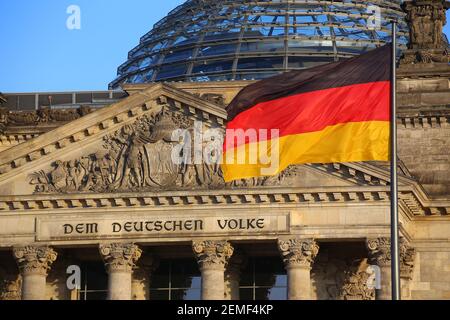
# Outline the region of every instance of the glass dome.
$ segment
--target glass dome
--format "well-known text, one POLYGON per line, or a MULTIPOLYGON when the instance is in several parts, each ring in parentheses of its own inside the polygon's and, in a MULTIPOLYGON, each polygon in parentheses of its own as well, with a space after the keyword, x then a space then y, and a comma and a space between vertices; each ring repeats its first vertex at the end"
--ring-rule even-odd
POLYGON ((408 32, 401 5, 402 0, 382 1, 377 0, 369 1, 341 0, 343 1, 299 0, 189 0, 172 11, 163 19, 157 23, 151 31, 142 37, 138 46, 129 52, 128 60, 118 68, 118 77, 110 84, 110 88, 116 88, 125 83, 143 83, 159 81, 209 81, 261 79, 287 70, 307 68, 317 65, 351 57, 391 41, 389 19, 396 17, 399 21, 399 42, 406 45, 408 32), (373 19, 374 8, 381 13, 381 21, 373 19), (376 28, 370 27, 378 22, 380 27, 376 28))

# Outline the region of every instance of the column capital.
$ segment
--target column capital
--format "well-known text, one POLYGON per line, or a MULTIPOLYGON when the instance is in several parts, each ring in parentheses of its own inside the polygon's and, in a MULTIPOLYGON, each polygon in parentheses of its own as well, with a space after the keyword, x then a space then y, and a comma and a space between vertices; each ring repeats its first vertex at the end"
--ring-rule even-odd
POLYGON ((228 261, 233 254, 234 250, 233 246, 227 241, 203 240, 205 241, 193 241, 192 247, 195 254, 200 267, 200 269, 223 269, 227 265, 228 261))
POLYGON ((278 239, 278 247, 283 259, 286 268, 295 267, 305 267, 310 268, 313 262, 319 251, 319 247, 317 243, 314 239, 308 239, 295 238, 291 239, 278 239))
POLYGON ((240 276, 242 270, 247 264, 248 260, 246 256, 243 252, 239 250, 235 250, 233 254, 230 258, 228 262, 225 274, 226 277, 240 276))
POLYGON ((142 253, 142 250, 136 245, 132 243, 110 243, 108 244, 103 244, 99 245, 99 250, 106 267, 108 273, 117 272, 129 272, 131 273, 142 253))
POLYGON ((144 254, 143 253, 139 259, 139 262, 134 265, 133 270, 133 277, 137 279, 142 279, 147 278, 150 274, 150 273, 154 271, 159 267, 160 261, 158 258, 151 254, 147 253, 144 254))
POLYGON ((225 300, 239 300, 239 285, 242 271, 246 266, 248 262, 247 256, 240 250, 236 249, 233 254, 231 258, 230 258, 226 267, 224 276, 225 280, 225 300))
POLYGON ((380 237, 378 238, 372 238, 366 240, 366 246, 368 250, 369 256, 369 261, 372 263, 377 265, 381 267, 384 266, 389 266, 391 263, 391 241, 389 237, 380 237))
POLYGON ((414 265, 416 254, 416 249, 409 244, 404 238, 401 238, 400 241, 400 277, 405 279, 412 280, 413 277, 414 265))
POLYGON ((47 276, 52 264, 57 258, 57 254, 52 248, 44 246, 43 247, 37 246, 23 246, 13 248, 13 255, 18 265, 21 274, 26 275, 36 274, 39 275, 47 276))

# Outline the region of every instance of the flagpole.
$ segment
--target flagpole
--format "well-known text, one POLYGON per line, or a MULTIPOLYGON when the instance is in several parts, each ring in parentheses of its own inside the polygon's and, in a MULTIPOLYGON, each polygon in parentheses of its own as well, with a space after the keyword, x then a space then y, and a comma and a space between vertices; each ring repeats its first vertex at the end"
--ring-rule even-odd
POLYGON ((392 295, 392 300, 401 300, 400 283, 399 245, 399 225, 398 202, 398 177, 397 170, 398 166, 397 159, 397 122, 396 115, 397 111, 396 98, 396 70, 397 28, 397 21, 392 21, 392 46, 391 95, 391 129, 390 127, 391 132, 390 136, 391 140, 390 146, 391 162, 391 273, 392 295))

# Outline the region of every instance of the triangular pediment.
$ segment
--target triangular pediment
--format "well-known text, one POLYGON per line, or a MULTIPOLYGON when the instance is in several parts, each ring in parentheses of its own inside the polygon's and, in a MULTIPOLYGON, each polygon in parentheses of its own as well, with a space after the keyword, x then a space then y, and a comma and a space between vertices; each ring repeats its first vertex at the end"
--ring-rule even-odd
MULTIPOLYGON (((80 171, 90 171, 84 166, 96 166, 101 162, 101 166, 106 166, 107 159, 92 159, 92 155, 105 156, 112 149, 114 144, 120 144, 120 138, 129 139, 139 131, 148 130, 157 123, 162 122, 161 129, 164 123, 181 128, 191 126, 196 121, 200 121, 206 128, 222 128, 227 114, 221 106, 166 84, 154 84, 113 105, 103 108, 42 135, 0 153, 0 195, 24 195, 33 193, 41 188, 58 192, 72 192, 71 188, 59 188, 64 184, 62 176, 72 173, 80 175, 80 171), (45 184, 50 184, 49 188, 45 188, 45 184)), ((165 137, 160 138, 156 137, 154 143, 156 147, 165 137)), ((151 140, 150 131, 147 135, 142 133, 141 138, 151 140)), ((129 146, 130 141, 123 141, 123 146, 129 146)), ((131 151, 123 149, 122 153, 131 151)), ((85 191, 78 188, 74 191, 85 191)), ((84 177, 86 179, 97 179, 84 177)))
MULTIPOLYGON (((171 157, 176 142, 172 140, 172 131, 184 128, 194 140, 196 124, 201 123, 201 128, 223 130, 226 117, 225 109, 217 104, 166 84, 155 84, 134 93, 120 102, 97 111, 29 141, 0 153, 0 194, 5 195, 88 193, 152 192, 170 190, 211 190, 218 189, 280 187, 307 188, 324 188, 360 186, 387 186, 389 179, 389 172, 383 167, 370 164, 341 164, 292 166, 276 177, 254 179, 239 181, 229 184, 224 183, 221 173, 220 166, 185 162, 175 163, 171 157)), ((401 183, 409 183, 408 178, 401 178, 401 183)))

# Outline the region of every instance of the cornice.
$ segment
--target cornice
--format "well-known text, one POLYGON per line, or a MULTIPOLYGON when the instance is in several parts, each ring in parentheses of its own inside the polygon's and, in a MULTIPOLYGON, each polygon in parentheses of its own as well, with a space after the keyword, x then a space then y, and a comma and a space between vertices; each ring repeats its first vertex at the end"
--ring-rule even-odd
POLYGON ((30 140, 39 136, 41 134, 35 133, 24 133, 16 134, 7 133, 0 135, 0 149, 7 147, 7 148, 18 145, 30 140))
POLYGON ((268 204, 292 204, 337 203, 352 202, 385 201, 389 200, 388 188, 382 187, 344 187, 334 188, 329 187, 316 189, 274 188, 244 189, 228 189, 201 191, 192 190, 168 191, 151 193, 83 194, 44 194, 27 196, 0 197, 0 211, 34 210, 76 208, 92 208, 135 207, 139 206, 146 207, 175 206, 210 205, 218 205, 223 204, 230 205, 253 204, 261 205, 268 204))
POLYGON ((444 128, 450 126, 450 105, 448 106, 443 106, 442 109, 448 109, 447 112, 437 112, 425 114, 413 113, 415 114, 399 114, 397 117, 397 122, 401 128, 410 129, 436 128, 444 128))
MULTIPOLYGON (((390 189, 386 186, 352 186, 348 187, 329 187, 309 189, 289 188, 228 189, 202 191, 198 190, 187 190, 156 192, 136 193, 94 194, 46 194, 26 196, 0 196, 0 214, 19 213, 28 213, 52 210, 79 209, 93 209, 160 208, 169 207, 200 208, 208 206, 286 206, 312 206, 357 205, 388 205, 390 198, 390 189)), ((404 186, 400 188, 400 204, 411 218, 435 215, 445 216, 450 215, 450 200, 442 200, 435 202, 421 199, 414 187, 404 186)))

